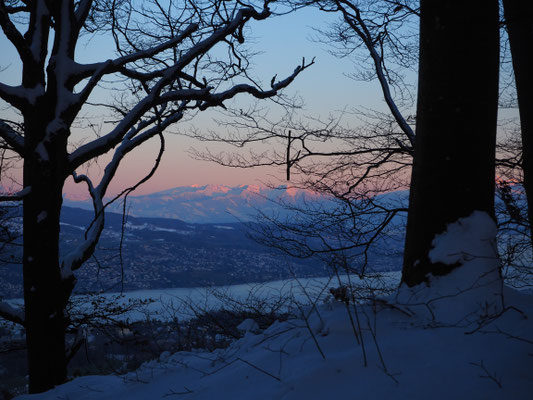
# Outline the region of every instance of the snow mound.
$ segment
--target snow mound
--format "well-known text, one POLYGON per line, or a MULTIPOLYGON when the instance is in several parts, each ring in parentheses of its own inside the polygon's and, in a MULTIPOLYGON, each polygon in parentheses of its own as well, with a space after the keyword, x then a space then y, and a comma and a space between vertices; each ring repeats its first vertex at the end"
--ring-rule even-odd
POLYGON ((464 264, 475 259, 492 259, 497 260, 497 249, 495 243, 496 239, 497 229, 495 222, 487 213, 479 211, 475 211, 468 217, 460 219, 454 223, 448 225, 445 232, 436 236, 432 242, 433 247, 429 254, 430 259, 432 263, 441 262, 448 265, 458 263, 464 264))
POLYGON ((486 212, 474 211, 471 215, 448 225, 446 231, 436 236, 432 242, 433 247, 429 254, 430 261, 434 263, 442 263, 447 265, 460 264, 460 267, 454 269, 451 273, 441 276, 429 276, 428 282, 410 288, 405 285, 401 286, 396 297, 396 302, 407 306, 414 312, 420 315, 425 314, 437 323, 468 325, 475 322, 482 316, 489 317, 499 314, 504 308, 502 291, 503 283, 500 271, 500 264, 496 244, 496 236, 497 230, 495 222, 486 212))
POLYGON ((259 330, 259 326, 253 319, 249 318, 247 319, 246 319, 240 324, 237 327, 238 330, 244 332, 248 332, 257 333, 259 330))

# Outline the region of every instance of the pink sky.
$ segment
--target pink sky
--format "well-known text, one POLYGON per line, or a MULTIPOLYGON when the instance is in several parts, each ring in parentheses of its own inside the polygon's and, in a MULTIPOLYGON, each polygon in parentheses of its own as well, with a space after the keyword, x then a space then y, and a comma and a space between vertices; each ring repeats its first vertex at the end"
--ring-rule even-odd
MULTIPOLYGON (((193 160, 186 151, 192 146, 202 149, 203 144, 189 139, 185 139, 174 135, 167 135, 165 152, 160 165, 154 176, 136 190, 135 194, 146 194, 180 186, 215 184, 222 184, 230 186, 236 186, 246 184, 260 184, 266 182, 279 182, 285 177, 283 169, 266 167, 247 169, 239 169, 220 166, 212 162, 193 160)), ((135 184, 149 172, 153 165, 158 152, 159 141, 156 139, 151 142, 146 143, 126 157, 119 168, 108 191, 108 196, 114 195, 126 188, 135 184)), ((70 198, 83 199, 88 197, 87 189, 85 184, 75 184, 72 179, 68 179, 64 188, 65 195, 70 198)), ((105 164, 105 157, 99 164, 91 167, 89 174, 96 184, 105 164)), ((209 148, 216 149, 215 144, 209 148)))
MULTIPOLYGON (((283 174, 267 168, 254 168, 253 170, 231 169, 193 160, 163 160, 161 167, 152 178, 137 189, 134 194, 138 195, 151 193, 175 187, 182 186, 214 184, 222 184, 230 186, 237 186, 245 184, 261 184, 265 182, 277 181, 273 174, 283 177, 283 174)), ((117 174, 108 191, 108 195, 114 195, 139 181, 149 169, 135 168, 127 162, 117 174)), ((67 197, 74 199, 83 199, 88 198, 86 186, 82 184, 75 184, 72 179, 68 179, 64 188, 64 192, 67 197)), ((168 153, 165 159, 173 157, 168 153)))

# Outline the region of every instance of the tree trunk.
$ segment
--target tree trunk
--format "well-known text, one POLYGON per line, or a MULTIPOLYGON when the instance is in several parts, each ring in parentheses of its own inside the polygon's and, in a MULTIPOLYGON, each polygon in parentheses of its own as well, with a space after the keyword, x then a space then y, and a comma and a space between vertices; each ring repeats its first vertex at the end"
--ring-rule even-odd
POLYGON ((522 163, 524 186, 528 207, 528 217, 531 239, 533 244, 533 128, 533 10, 533 2, 521 0, 503 0, 504 12, 510 44, 518 99, 521 128, 523 156, 522 163))
POLYGON ((67 148, 60 143, 49 143, 44 140, 46 123, 41 122, 42 109, 36 107, 34 113, 25 119, 25 142, 24 187, 31 186, 31 193, 23 200, 23 234, 24 246, 23 259, 24 293, 26 320, 26 334, 29 370, 29 387, 30 393, 42 392, 66 381, 65 331, 67 320, 64 311, 69 293, 61 276, 59 262, 59 220, 62 201, 62 189, 65 176, 62 172, 67 148))
POLYGON ((494 216, 495 158, 498 88, 499 45, 498 0, 474 0, 462 3, 458 9, 456 0, 433 1, 421 0, 419 78, 415 154, 412 174, 402 282, 412 286, 427 281, 429 274, 444 275, 460 265, 447 265, 430 262, 429 255, 433 238, 446 229, 446 225, 479 210, 494 216))

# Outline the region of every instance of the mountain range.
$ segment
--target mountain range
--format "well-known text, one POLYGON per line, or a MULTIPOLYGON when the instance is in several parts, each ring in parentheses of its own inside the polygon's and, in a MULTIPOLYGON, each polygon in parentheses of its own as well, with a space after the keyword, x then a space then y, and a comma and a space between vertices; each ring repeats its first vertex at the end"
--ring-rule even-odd
MULTIPOLYGON (((129 196, 127 202, 128 214, 137 217, 166 218, 178 219, 191 223, 227 223, 253 220, 259 209, 263 213, 280 215, 289 212, 281 205, 295 206, 315 200, 327 202, 325 198, 314 192, 283 186, 275 188, 253 185, 243 185, 232 187, 224 185, 194 185, 178 187, 153 193, 147 195, 129 196)), ((88 201, 77 201, 65 197, 64 202, 65 206, 87 209, 92 209, 92 204, 88 201)), ((110 205, 109 211, 122 212, 122 206, 120 202, 110 205)))

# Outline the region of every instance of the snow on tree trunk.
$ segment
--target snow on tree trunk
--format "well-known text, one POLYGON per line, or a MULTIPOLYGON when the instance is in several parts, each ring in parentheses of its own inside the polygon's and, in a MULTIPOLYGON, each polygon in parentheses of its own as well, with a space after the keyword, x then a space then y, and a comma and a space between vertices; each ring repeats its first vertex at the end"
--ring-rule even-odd
POLYGON ((400 289, 396 299, 397 303, 414 307, 419 315, 424 314, 440 323, 466 326, 483 318, 495 315, 501 311, 503 307, 501 274, 496 242, 497 227, 492 217, 485 212, 475 211, 469 216, 460 219, 453 223, 448 224, 444 232, 435 236, 431 243, 432 247, 428 255, 429 261, 434 264, 438 263, 444 266, 462 265, 444 276, 430 276, 427 285, 423 284, 410 288, 404 285, 400 289))
MULTIPOLYGON (((533 229, 533 113, 533 77, 531 71, 533 71, 533 1, 503 0, 505 18, 510 44, 517 91, 521 126, 522 146, 523 151, 522 164, 524 184, 527 199, 530 230, 533 229)), ((533 242, 533 233, 530 238, 533 242)))
MULTIPOLYGON (((432 284, 431 276, 445 275, 464 264, 464 259, 457 259, 453 264, 430 257, 433 239, 445 230, 446 226, 470 215, 477 210, 493 217, 494 212, 496 122, 497 118, 499 47, 498 4, 497 0, 465 2, 458 9, 456 1, 421 1, 420 56, 415 155, 412 175, 402 282, 410 287, 424 283, 432 284)), ((489 263, 486 268, 493 269, 493 264, 489 263)))

